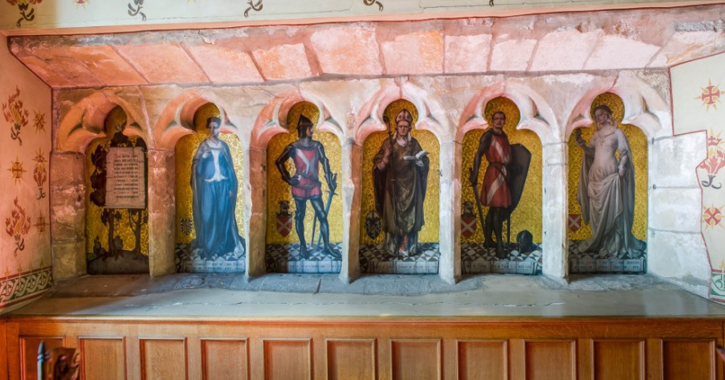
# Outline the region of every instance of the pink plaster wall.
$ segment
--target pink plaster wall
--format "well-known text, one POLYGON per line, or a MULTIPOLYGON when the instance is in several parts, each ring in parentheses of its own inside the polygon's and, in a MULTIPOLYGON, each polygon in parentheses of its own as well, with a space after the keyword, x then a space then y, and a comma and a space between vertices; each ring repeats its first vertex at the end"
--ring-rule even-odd
POLYGON ((6 312, 41 294, 51 286, 51 264, 49 212, 49 153, 51 146, 51 89, 8 52, 6 38, 0 35, 0 149, 2 156, 0 163, 0 260, 0 313, 6 312), (19 133, 13 138, 12 132, 19 132, 15 127, 16 115, 21 115, 19 133))

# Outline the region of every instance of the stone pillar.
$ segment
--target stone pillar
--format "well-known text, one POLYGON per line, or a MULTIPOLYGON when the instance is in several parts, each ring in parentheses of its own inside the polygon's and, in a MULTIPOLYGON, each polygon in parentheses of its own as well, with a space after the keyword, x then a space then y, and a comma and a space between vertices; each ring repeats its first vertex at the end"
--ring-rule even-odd
POLYGON ((439 228, 440 250, 439 277, 450 284, 454 284, 461 278, 460 234, 461 182, 462 147, 459 142, 452 140, 441 143, 440 160, 440 173, 429 173, 429 181, 436 180, 430 176, 439 177, 440 182, 439 211, 439 228))
POLYGON ((175 272, 175 234, 176 230, 175 221, 176 217, 175 190, 175 154, 173 150, 155 150, 149 149, 147 153, 148 157, 148 217, 149 241, 149 270, 151 277, 161 276, 175 272))
POLYGON ((567 229, 568 207, 568 179, 567 146, 566 142, 547 143, 542 145, 543 163, 543 172, 542 176, 543 188, 542 200, 543 208, 543 258, 543 274, 559 282, 566 283, 568 276, 568 242, 567 229))
POLYGON ((360 240, 360 219, 362 184, 362 163, 363 151, 362 146, 355 144, 354 138, 344 141, 342 149, 342 171, 341 190, 343 210, 343 223, 342 264, 340 279, 346 283, 350 283, 360 276, 359 248, 360 240))
POLYGON ((60 281, 87 274, 86 259, 86 192, 84 155, 73 152, 52 152, 50 156, 50 203, 52 266, 54 280, 60 281))
POLYGON ((267 165, 266 150, 264 149, 250 147, 245 153, 244 172, 245 179, 243 192, 246 247, 246 271, 247 277, 261 276, 266 273, 265 257, 266 247, 267 208, 266 189, 267 165))

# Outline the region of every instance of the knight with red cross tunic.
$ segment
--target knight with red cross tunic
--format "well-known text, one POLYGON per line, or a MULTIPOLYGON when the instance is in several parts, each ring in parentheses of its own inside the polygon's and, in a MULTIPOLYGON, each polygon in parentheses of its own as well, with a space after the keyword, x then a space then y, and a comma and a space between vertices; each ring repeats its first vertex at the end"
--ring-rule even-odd
POLYGON ((316 218, 320 224, 320 231, 324 244, 324 253, 331 255, 336 258, 341 258, 341 254, 332 248, 329 241, 329 226, 327 218, 327 211, 323 203, 322 196, 321 182, 319 178, 319 167, 321 163, 330 193, 334 194, 337 185, 335 177, 331 171, 328 158, 326 157, 323 145, 318 141, 312 139, 314 125, 310 119, 301 115, 297 126, 298 140, 287 145, 275 162, 283 180, 290 185, 296 208, 294 221, 296 231, 300 241, 300 255, 304 258, 308 258, 307 246, 305 236, 304 219, 308 200, 314 209, 316 218), (291 176, 286 167, 286 162, 290 159, 294 160, 295 174, 291 176))

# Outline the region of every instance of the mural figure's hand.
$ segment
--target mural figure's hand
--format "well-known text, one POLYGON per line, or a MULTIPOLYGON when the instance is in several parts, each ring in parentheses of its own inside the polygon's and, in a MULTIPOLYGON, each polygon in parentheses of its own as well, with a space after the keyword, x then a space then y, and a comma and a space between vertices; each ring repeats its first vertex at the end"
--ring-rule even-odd
POLYGON ((620 178, 624 176, 626 174, 626 170, 623 166, 623 168, 619 168, 618 173, 620 178))
POLYGON ((294 187, 298 186, 300 181, 299 177, 295 176, 286 181, 290 184, 290 185, 294 187))

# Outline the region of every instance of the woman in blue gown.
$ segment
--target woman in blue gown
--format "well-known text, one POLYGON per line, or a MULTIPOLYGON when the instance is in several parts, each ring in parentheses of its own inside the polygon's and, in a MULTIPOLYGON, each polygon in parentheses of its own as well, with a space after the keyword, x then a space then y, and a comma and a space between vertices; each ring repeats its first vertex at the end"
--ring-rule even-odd
POLYGON ((235 212, 238 184, 229 147, 225 142, 219 139, 219 131, 221 120, 216 117, 210 117, 205 124, 211 136, 201 142, 193 158, 191 185, 193 193, 193 210, 196 239, 194 245, 194 253, 198 252, 203 258, 210 259, 217 257, 223 257, 229 260, 236 260, 244 254, 244 241, 239 235, 235 217, 235 212))

